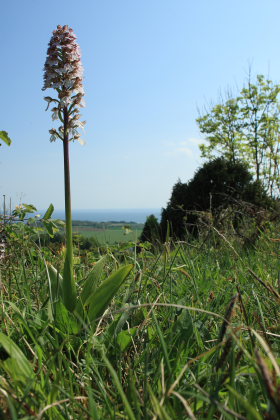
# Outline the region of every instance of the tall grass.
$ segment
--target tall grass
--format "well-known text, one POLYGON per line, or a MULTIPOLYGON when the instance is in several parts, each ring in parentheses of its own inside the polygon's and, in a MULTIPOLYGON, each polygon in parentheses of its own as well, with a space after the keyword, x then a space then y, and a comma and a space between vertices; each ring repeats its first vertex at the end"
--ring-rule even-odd
MULTIPOLYGON (((245 249, 216 235, 219 243, 199 242, 168 244, 156 255, 144 249, 139 254, 130 249, 108 248, 106 257, 99 274, 95 279, 97 288, 121 263, 134 264, 134 269, 107 309, 91 322, 85 317, 81 328, 74 316, 66 310, 61 302, 53 303, 49 296, 50 285, 46 268, 46 256, 56 267, 63 266, 63 256, 55 256, 31 243, 25 246, 10 248, 11 253, 1 265, 1 272, 0 397, 1 417, 9 419, 163 419, 278 419, 280 415, 279 380, 280 335, 279 310, 279 245, 276 232, 262 235, 255 248, 245 249)), ((97 252, 75 265, 77 289, 84 287, 83 278, 102 257, 97 252)))

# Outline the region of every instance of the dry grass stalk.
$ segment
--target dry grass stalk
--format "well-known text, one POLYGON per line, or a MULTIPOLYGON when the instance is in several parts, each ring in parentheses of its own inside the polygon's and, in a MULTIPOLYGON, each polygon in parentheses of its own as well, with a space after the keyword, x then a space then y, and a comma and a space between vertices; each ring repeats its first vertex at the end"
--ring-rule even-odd
POLYGON ((226 341, 223 348, 223 351, 215 367, 216 372, 217 371, 222 368, 225 362, 232 347, 232 338, 230 335, 226 341))

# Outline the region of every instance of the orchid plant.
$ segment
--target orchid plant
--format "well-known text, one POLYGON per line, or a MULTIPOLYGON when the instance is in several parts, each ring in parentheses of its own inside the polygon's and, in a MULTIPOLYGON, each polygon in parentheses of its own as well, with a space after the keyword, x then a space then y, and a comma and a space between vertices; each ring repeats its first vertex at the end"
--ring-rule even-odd
POLYGON ((59 138, 63 143, 64 163, 65 199, 66 233, 66 253, 62 278, 54 267, 50 266, 49 275, 52 286, 50 292, 51 300, 59 304, 61 297, 65 307, 79 320, 84 319, 91 323, 104 312, 115 294, 134 267, 130 264, 120 268, 103 281, 98 288, 96 283, 105 263, 104 257, 99 261, 88 275, 80 284, 84 286, 78 297, 73 272, 73 254, 72 229, 70 175, 69 142, 76 140, 83 144, 79 130, 84 127, 85 121, 81 122, 79 108, 84 107, 83 70, 81 62, 81 53, 73 30, 67 26, 59 26, 54 30, 50 41, 44 68, 44 83, 43 90, 51 88, 56 91, 57 97, 46 96, 47 110, 51 104, 52 119, 61 121, 61 126, 49 130, 51 143, 59 138))
POLYGON ((67 25, 63 26, 58 25, 50 40, 44 70, 44 83, 43 90, 50 88, 54 89, 58 93, 56 98, 48 96, 44 98, 47 102, 47 110, 52 103, 52 121, 59 120, 61 124, 58 129, 54 128, 48 131, 51 135, 50 140, 52 142, 59 138, 63 143, 64 161, 65 208, 66 228, 66 254, 63 275, 63 298, 65 306, 71 311, 74 309, 76 300, 76 288, 73 276, 72 222, 71 205, 70 172, 69 142, 76 140, 83 144, 79 130, 84 127, 85 121, 81 122, 79 108, 84 107, 83 69, 81 61, 81 52, 72 28, 67 25))

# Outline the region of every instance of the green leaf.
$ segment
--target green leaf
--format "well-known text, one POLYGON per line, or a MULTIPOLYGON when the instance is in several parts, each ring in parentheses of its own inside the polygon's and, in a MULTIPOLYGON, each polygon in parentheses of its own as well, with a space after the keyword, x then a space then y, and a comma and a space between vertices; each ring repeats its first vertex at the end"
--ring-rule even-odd
POLYGON ((2 139, 9 147, 12 141, 9 137, 7 132, 5 131, 0 131, 0 139, 2 139))
POLYGON ((34 205, 30 204, 23 203, 22 205, 26 212, 28 213, 32 213, 37 211, 37 209, 34 205))
POLYGON ((69 250, 66 250, 65 263, 64 261, 63 278, 62 286, 63 296, 63 302, 66 308, 71 312, 73 312, 77 303, 77 297, 76 286, 75 281, 73 275, 73 265, 72 248, 70 253, 69 250))
POLYGON ((50 237, 54 237, 53 228, 52 224, 43 220, 43 224, 48 233, 50 237))
POLYGON ((54 210, 54 208, 53 204, 50 204, 50 205, 47 210, 44 216, 43 215, 43 219, 50 219, 54 210))
POLYGON ((50 285, 51 289, 52 301, 54 301, 60 298, 62 298, 62 287, 63 279, 62 277, 56 269, 52 265, 48 265, 48 271, 50 279, 50 285))
POLYGON ((71 312, 67 310, 63 303, 59 300, 55 305, 55 322, 56 328, 58 328, 63 332, 69 334, 77 334, 80 330, 80 325, 78 321, 75 316, 71 312))
POLYGON ((135 335, 137 331, 137 327, 133 327, 135 328, 131 328, 128 330, 124 330, 119 333, 117 337, 117 342, 120 347, 121 351, 125 351, 129 346, 132 342, 132 339, 135 335))
POLYGON ((56 224, 53 220, 46 220, 42 219, 43 224, 48 233, 50 237, 54 237, 55 232, 58 232, 59 230, 59 229, 56 224))
POLYGON ((108 257, 104 256, 96 263, 86 278, 81 295, 81 300, 85 306, 86 305, 88 304, 91 297, 97 286, 97 283, 99 280, 103 270, 105 262, 106 262, 107 258, 108 257))
POLYGON ((2 347, 0 355, 0 366, 12 377, 14 381, 17 381, 25 383, 31 380, 34 376, 34 372, 32 366, 28 360, 20 349, 14 342, 11 338, 7 336, 0 332, 0 344, 2 347))
POLYGON ((105 310, 106 310, 112 299, 117 292, 119 288, 123 283, 130 273, 134 266, 135 265, 131 264, 126 266, 122 267, 108 277, 91 296, 90 300, 90 304, 89 308, 88 315, 90 321, 94 321, 98 317, 102 315, 105 310))

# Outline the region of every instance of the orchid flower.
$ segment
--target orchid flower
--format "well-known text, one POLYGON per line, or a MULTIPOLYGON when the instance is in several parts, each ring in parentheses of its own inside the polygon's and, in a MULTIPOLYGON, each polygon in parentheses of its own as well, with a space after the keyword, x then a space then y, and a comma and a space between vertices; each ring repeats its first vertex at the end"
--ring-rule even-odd
POLYGON ((84 143, 78 130, 84 127, 85 121, 81 122, 80 117, 79 108, 84 107, 83 70, 81 62, 81 53, 73 29, 69 28, 68 25, 62 26, 58 25, 51 38, 47 52, 47 56, 44 68, 44 85, 42 90, 53 88, 57 93, 57 98, 53 98, 49 95, 44 98, 47 103, 47 110, 52 103, 52 121, 59 120, 62 124, 57 128, 52 128, 49 132, 51 136, 49 141, 54 142, 58 138, 63 141, 64 161, 65 199, 66 231, 66 254, 63 275, 63 302, 67 309, 71 311, 75 310, 76 300, 76 287, 73 275, 73 255, 72 232, 71 198, 70 183, 70 171, 69 142, 77 140, 82 144, 84 143))
MULTIPOLYGON (((84 98, 83 77, 83 69, 81 61, 81 55, 80 48, 76 41, 76 36, 73 31, 68 25, 62 26, 58 25, 56 30, 54 30, 50 41, 44 68, 44 85, 42 91, 51 88, 56 89, 58 98, 53 98, 47 95, 44 99, 47 101, 47 110, 52 102, 55 106, 52 109, 52 120, 60 120, 63 124, 59 129, 65 133, 63 140, 67 137, 68 141, 75 140, 79 140, 81 135, 78 131, 79 128, 83 128, 86 122, 80 122, 79 108, 85 106, 84 98), (65 118, 68 121, 65 128, 65 118)), ((51 135, 50 141, 55 141, 59 136, 54 137, 54 133, 50 133, 51 135)))

